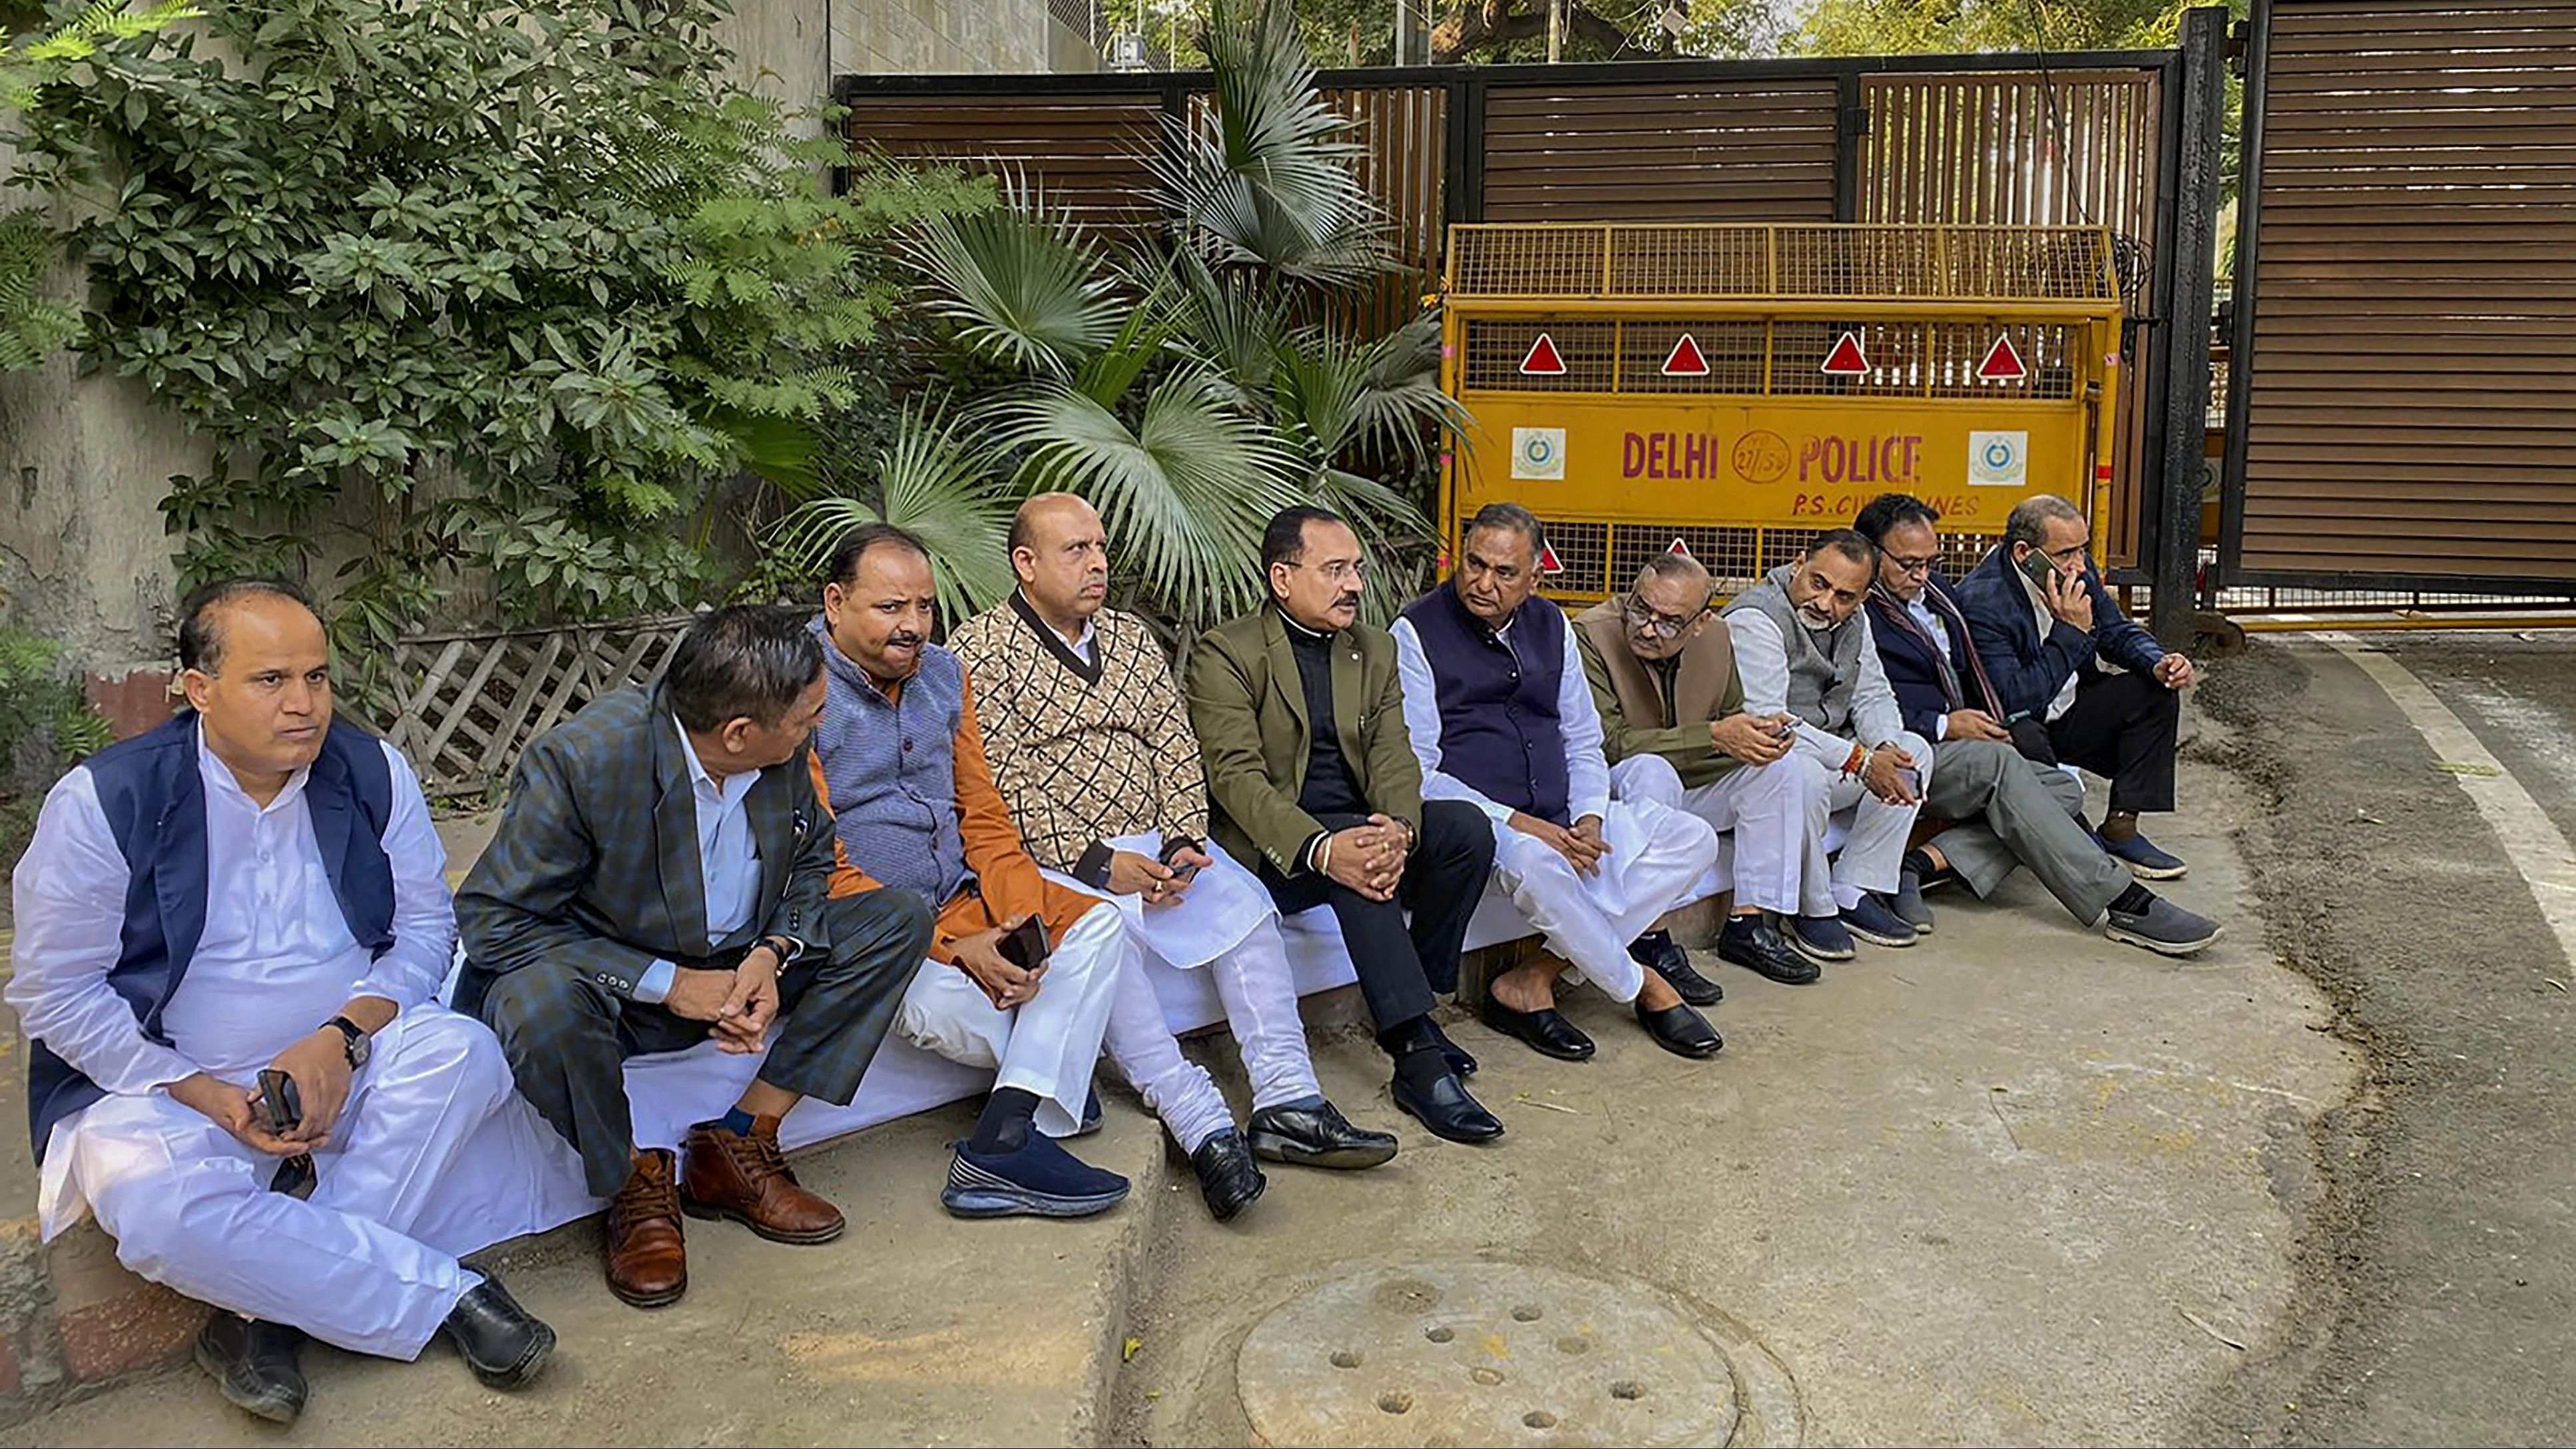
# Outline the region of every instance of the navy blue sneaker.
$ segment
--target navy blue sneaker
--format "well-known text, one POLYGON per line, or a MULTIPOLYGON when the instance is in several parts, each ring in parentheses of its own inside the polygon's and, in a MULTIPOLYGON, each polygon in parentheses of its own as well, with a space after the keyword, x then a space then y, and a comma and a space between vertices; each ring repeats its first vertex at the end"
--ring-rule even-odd
POLYGON ((1802 916, 1784 918, 1787 929, 1785 934, 1793 948, 1810 959, 1819 962, 1851 960, 1857 953, 1850 931, 1838 917, 1812 917, 1802 916))
POLYGON ((2140 832, 2123 840, 2112 840, 2096 833, 2096 838, 2105 852, 2124 863, 2135 877, 2146 880, 2169 880, 2183 877, 2188 871, 2187 862, 2157 847, 2140 832))
POLYGON ((1043 1134, 1033 1132, 1017 1151, 989 1154, 977 1152, 964 1139, 952 1144, 954 1155, 941 1199, 943 1207, 956 1217, 979 1218, 1026 1215, 1067 1218, 1094 1215, 1122 1202, 1131 1188, 1125 1177, 1086 1165, 1043 1134))
POLYGON ((1103 1126, 1104 1110, 1095 1086, 1088 1095, 1080 1122, 1072 1136, 1080 1137, 1097 1133, 1103 1126))
POLYGON ((1858 904, 1843 911, 1840 920, 1852 935, 1878 946, 1892 948, 1911 947, 1919 937, 1917 931, 1901 917, 1877 894, 1864 891, 1858 904))

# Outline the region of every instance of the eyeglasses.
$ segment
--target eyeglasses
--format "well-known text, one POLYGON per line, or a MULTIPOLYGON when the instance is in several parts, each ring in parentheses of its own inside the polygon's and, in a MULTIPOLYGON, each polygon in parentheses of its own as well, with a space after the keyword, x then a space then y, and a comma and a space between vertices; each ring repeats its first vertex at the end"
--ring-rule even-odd
POLYGON ((1708 612, 1705 606, 1687 617, 1676 617, 1664 614, 1648 606, 1632 594, 1623 603, 1625 617, 1633 629, 1652 632, 1656 636, 1667 639, 1677 637, 1689 628, 1708 612))
POLYGON ((1886 555, 1886 561, 1891 564, 1903 574, 1910 577, 1926 577, 1937 560, 1937 556, 1927 556, 1916 558, 1905 558, 1892 555, 1886 555))

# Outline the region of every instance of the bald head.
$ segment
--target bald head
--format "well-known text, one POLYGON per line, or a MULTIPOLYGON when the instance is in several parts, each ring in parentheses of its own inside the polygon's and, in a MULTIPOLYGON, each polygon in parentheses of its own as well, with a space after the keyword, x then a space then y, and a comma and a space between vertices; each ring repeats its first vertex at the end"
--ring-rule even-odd
POLYGON ((1070 493, 1049 493, 1028 498, 1015 513, 1009 536, 1010 559, 1024 599, 1053 627, 1069 637, 1078 636, 1086 622, 1104 605, 1106 594, 1106 549, 1104 528, 1094 508, 1070 493))

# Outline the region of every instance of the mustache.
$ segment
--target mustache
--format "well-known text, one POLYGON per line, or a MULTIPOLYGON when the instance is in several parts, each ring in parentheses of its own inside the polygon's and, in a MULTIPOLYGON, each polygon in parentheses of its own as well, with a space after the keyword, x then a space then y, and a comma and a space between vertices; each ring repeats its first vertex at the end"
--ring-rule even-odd
POLYGON ((923 636, 916 632, 907 631, 890 635, 886 642, 889 647, 913 647, 921 643, 923 636))
POLYGON ((1355 590, 1338 596, 1336 600, 1336 606, 1356 606, 1361 600, 1361 594, 1355 590))

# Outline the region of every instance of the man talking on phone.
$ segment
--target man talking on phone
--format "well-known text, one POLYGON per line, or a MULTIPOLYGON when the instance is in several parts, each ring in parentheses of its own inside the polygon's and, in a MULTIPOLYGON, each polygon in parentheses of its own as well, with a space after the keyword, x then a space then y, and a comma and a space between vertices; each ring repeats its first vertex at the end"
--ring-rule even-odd
POLYGON ((1908 728, 1932 741, 1935 765, 1924 808, 1954 825, 1907 854, 1894 908, 1921 932, 1933 929, 1933 915, 1921 896, 1924 886, 1958 880, 1983 899, 2024 863, 2081 926, 2100 924, 2111 938, 2174 956, 2198 951, 2219 935, 2215 924, 2153 894, 2105 851, 2082 822, 2083 786, 2065 770, 2025 758, 2015 746, 1951 589, 1938 570, 1940 513, 1918 498, 1893 492, 1870 501, 1855 519, 1855 529, 1880 546, 1880 571, 1867 603, 1875 640, 1908 728))
MULTIPOLYGON (((966 622, 948 641, 971 674, 988 760, 1029 853, 1054 881, 1080 885, 1116 904, 1150 958, 1180 970, 1207 970, 1236 1041, 1254 1094, 1249 1139, 1256 1156, 1278 1162, 1347 1170, 1377 1166, 1396 1155, 1395 1137, 1354 1127, 1325 1097, 1312 1065, 1277 911, 1259 879, 1211 838, 1201 750, 1159 642, 1139 618, 1108 608, 1108 541, 1097 511, 1075 495, 1049 492, 1020 505, 1007 544, 1018 587, 1005 604, 966 622)), ((1173 1124, 1184 1146, 1208 1152, 1230 1120, 1221 1116, 1173 1124)))
POLYGON ((1933 762, 1929 742, 1905 728, 1862 607, 1878 566, 1877 549, 1867 538, 1848 529, 1823 532, 1803 552, 1733 600, 1722 613, 1732 632, 1747 710, 1760 715, 1792 715, 1800 749, 1829 775, 1825 810, 1853 809, 1853 821, 1840 854, 1828 865, 1819 818, 1805 848, 1799 913, 1788 921, 1790 944, 1819 963, 1853 958, 1853 936, 1887 948, 1911 946, 1918 937, 1887 900, 1900 884, 1901 861, 1933 762))
POLYGON ((834 895, 891 884, 941 902, 928 956, 904 996, 896 1028, 922 1049, 996 1072, 996 1085, 971 1136, 957 1145, 941 1201, 958 1217, 1084 1216, 1114 1207, 1130 1189, 1125 1177, 1084 1164, 1053 1139, 1090 1130, 1100 1120, 1091 1080, 1103 1046, 1189 1156, 1212 1214, 1229 1219, 1260 1195, 1266 1182, 1211 1077, 1182 1055, 1165 1022, 1125 918, 1106 900, 1045 880, 993 778, 975 686, 958 654, 929 641, 939 602, 931 557, 919 538, 882 522, 851 530, 826 562, 821 614, 810 626, 825 647, 830 702, 817 741, 814 771, 827 792, 845 865, 835 876, 834 895))
POLYGON ((2016 744, 2032 758, 2075 765, 2110 779, 2109 809, 2098 833, 2104 848, 2143 880, 2183 877, 2188 863, 2154 845, 2138 830, 2141 813, 2173 811, 2181 691, 2197 682, 2197 668, 2186 656, 2164 650, 2147 630, 2122 614, 2089 561, 2089 527, 2080 510, 2063 498, 2042 494, 2025 499, 2008 514, 2003 540, 1958 585, 1958 601, 2016 744))

